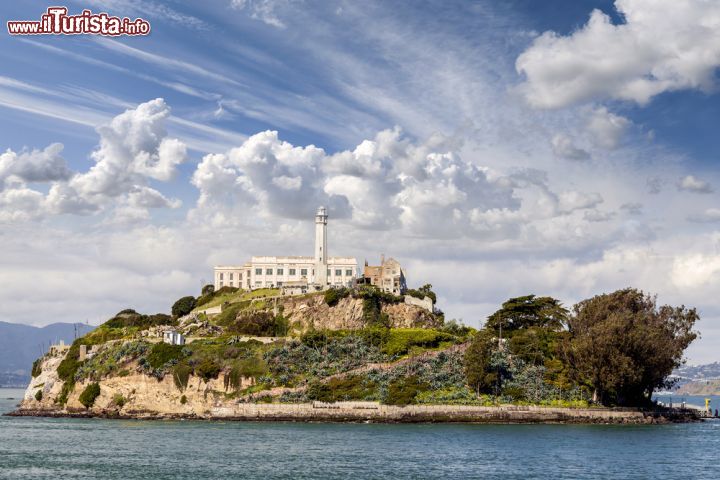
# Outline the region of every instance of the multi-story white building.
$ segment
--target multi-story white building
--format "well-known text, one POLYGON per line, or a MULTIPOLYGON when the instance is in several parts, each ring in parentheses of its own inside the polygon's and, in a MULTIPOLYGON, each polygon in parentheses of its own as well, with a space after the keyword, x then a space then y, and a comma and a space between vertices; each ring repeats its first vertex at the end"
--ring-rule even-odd
POLYGON ((358 265, 356 258, 350 257, 327 257, 327 209, 320 207, 315 216, 315 256, 253 256, 250 261, 240 266, 215 266, 214 271, 214 284, 216 289, 228 286, 246 289, 275 288, 293 286, 299 291, 308 290, 321 290, 330 286, 351 286, 356 282, 358 265))

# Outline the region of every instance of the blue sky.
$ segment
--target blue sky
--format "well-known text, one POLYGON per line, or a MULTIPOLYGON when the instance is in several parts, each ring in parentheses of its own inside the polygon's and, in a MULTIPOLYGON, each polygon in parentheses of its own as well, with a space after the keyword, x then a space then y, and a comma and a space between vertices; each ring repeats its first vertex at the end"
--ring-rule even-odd
MULTIPOLYGON (((681 3, 640 0, 354 2, 295 0, 136 1, 129 0, 68 1, 71 14, 85 9, 150 20, 153 32, 147 37, 121 38, 0 35, 0 188, 0 246, 7 252, 0 277, 11 286, 1 296, 18 299, 30 285, 49 293, 41 305, 57 319, 99 321, 126 306, 162 311, 173 298, 195 291, 215 263, 237 263, 254 254, 303 254, 310 248, 309 217, 318 202, 331 205, 331 245, 338 253, 373 259, 386 252, 407 265, 411 283, 435 283, 447 314, 476 326, 507 297, 531 292, 558 296, 568 305, 587 296, 631 285, 658 294, 661 302, 696 305, 701 310, 703 339, 689 352, 692 361, 716 360, 713 343, 720 339, 720 312, 714 296, 720 275, 720 208, 717 173, 720 43, 719 6, 700 0, 681 3)), ((3 4, 2 20, 38 19, 49 5, 35 0, 3 4)), ((0 315, 2 320, 44 324, 21 300, 0 315)))

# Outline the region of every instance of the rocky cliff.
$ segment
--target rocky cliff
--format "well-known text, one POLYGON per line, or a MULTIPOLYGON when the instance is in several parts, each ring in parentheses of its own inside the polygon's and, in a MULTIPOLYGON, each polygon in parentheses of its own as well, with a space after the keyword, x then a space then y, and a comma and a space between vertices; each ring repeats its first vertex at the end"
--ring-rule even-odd
MULTIPOLYGON (((336 305, 330 306, 326 303, 322 295, 309 295, 300 297, 291 297, 282 301, 283 314, 290 322, 301 330, 316 329, 359 329, 367 326, 364 314, 364 306, 363 299, 351 297, 341 298, 336 305)), ((428 311, 417 306, 403 303, 383 303, 380 310, 382 314, 387 314, 390 328, 436 328, 442 326, 442 319, 428 311)))

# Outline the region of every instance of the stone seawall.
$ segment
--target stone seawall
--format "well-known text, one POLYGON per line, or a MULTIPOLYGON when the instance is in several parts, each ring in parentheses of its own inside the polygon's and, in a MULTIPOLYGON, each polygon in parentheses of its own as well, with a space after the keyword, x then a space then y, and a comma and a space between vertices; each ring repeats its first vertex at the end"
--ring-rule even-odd
POLYGON ((17 416, 96 417, 134 419, 194 419, 217 420, 262 421, 342 422, 399 423, 514 423, 639 424, 698 421, 699 417, 696 412, 679 409, 649 412, 627 409, 584 408, 562 408, 531 406, 500 406, 496 407, 437 405, 390 406, 371 402, 342 402, 331 404, 317 402, 305 404, 262 404, 242 403, 230 406, 211 407, 202 414, 190 414, 133 410, 116 411, 95 409, 88 411, 43 410, 21 409, 11 414, 17 416))

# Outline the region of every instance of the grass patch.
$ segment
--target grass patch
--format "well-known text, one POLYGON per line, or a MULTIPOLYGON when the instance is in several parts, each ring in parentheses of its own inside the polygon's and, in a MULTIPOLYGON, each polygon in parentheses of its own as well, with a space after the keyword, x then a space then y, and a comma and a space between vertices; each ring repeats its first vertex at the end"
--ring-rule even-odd
POLYGON ((153 345, 146 359, 148 364, 155 369, 159 369, 166 365, 169 362, 173 360, 179 361, 184 357, 183 350, 183 346, 179 345, 172 345, 165 343, 158 343, 153 345))
MULTIPOLYGON (((398 356, 406 354, 414 347, 419 347, 422 349, 430 349, 439 347, 445 342, 450 342, 445 345, 451 345, 456 340, 455 336, 449 333, 431 329, 393 329, 388 331, 387 341, 383 346, 383 351, 387 354, 393 356, 398 356)), ((422 350, 415 348, 413 353, 418 353, 422 350)))

